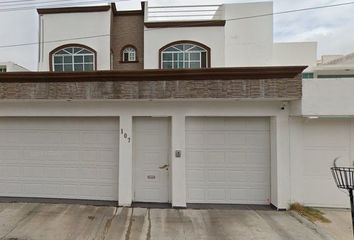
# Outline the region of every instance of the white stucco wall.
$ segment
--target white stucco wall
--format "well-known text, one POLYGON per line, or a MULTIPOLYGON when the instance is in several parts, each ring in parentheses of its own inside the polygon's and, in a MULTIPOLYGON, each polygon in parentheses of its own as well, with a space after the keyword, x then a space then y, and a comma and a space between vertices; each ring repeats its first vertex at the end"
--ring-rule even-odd
POLYGON ((353 162, 354 146, 354 109, 353 105, 354 101, 354 79, 346 78, 342 79, 309 79, 303 80, 303 96, 302 100, 292 102, 290 106, 290 123, 289 128, 290 132, 291 184, 291 198, 292 202, 299 202, 308 205, 326 207, 349 207, 349 201, 345 193, 337 189, 330 171, 334 158, 339 157, 338 165, 343 166, 352 166, 353 162))
POLYGON ((309 79, 303 80, 303 96, 301 101, 293 102, 291 105, 291 115, 296 116, 302 115, 307 116, 334 116, 339 117, 350 116, 354 116, 354 94, 353 96, 354 88, 354 78, 342 78, 340 79, 309 79))
POLYGON ((224 67, 224 27, 197 27, 175 28, 144 28, 144 69, 159 69, 159 52, 160 48, 172 42, 183 40, 187 40, 199 42, 207 46, 211 49, 211 67, 224 67))
POLYGON ((225 4, 224 7, 226 24, 225 27, 225 67, 250 66, 258 66, 271 65, 272 63, 273 26, 273 16, 269 16, 254 18, 243 18, 245 17, 273 13, 273 6, 272 2, 258 2, 260 3, 225 4))
POLYGON ((299 202, 306 205, 318 207, 334 207, 345 208, 349 207, 349 201, 346 191, 340 190, 336 186, 330 169, 333 165, 334 159, 338 157, 337 165, 347 167, 352 166, 353 161, 352 157, 354 152, 354 141, 352 141, 354 134, 354 121, 349 118, 338 118, 324 117, 317 119, 311 119, 304 117, 291 117, 289 129, 290 131, 290 158, 291 197, 291 202, 299 202))
POLYGON ((6 66, 6 71, 9 72, 18 72, 29 71, 29 70, 15 63, 11 62, 0 62, 0 66, 6 66))
POLYGON ((273 43, 273 65, 289 66, 300 65, 312 67, 316 65, 317 59, 317 42, 288 42, 284 43, 273 43))
POLYGON ((273 16, 268 14, 273 12, 273 2, 258 2, 256 3, 242 3, 224 4, 220 6, 221 15, 226 22, 225 27, 194 27, 172 28, 145 28, 144 37, 144 64, 147 69, 159 68, 159 49, 165 45, 172 42, 182 40, 190 40, 200 42, 211 48, 211 67, 240 67, 263 66, 274 66, 305 65, 312 66, 316 65, 317 49, 317 42, 281 43, 273 43, 273 16), (248 18, 251 16, 263 15, 267 16, 248 18))
POLYGON ((110 70, 110 22, 111 24, 110 10, 102 12, 70 13, 47 14, 39 16, 40 26, 40 42, 42 43, 39 48, 39 62, 38 71, 49 71, 49 53, 55 48, 65 44, 82 44, 92 48, 97 52, 97 70, 110 70))

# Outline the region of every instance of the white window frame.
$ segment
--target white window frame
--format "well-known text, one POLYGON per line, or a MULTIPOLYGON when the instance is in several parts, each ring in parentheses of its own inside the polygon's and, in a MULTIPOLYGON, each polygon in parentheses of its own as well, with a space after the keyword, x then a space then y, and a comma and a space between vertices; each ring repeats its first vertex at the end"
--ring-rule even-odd
POLYGON ((75 65, 82 65, 82 70, 78 70, 81 71, 95 71, 96 67, 95 65, 96 65, 95 53, 91 50, 87 48, 79 46, 67 46, 69 47, 64 47, 58 50, 54 53, 52 55, 52 70, 56 72, 56 66, 62 66, 62 71, 58 71, 61 72, 67 72, 69 71, 65 71, 65 66, 69 66, 71 65, 71 70, 68 72, 75 72, 75 65), (56 57, 61 57, 62 61, 61 63, 56 63, 55 60, 56 57), (92 56, 92 61, 85 61, 85 56, 92 56), (82 57, 82 62, 75 62, 75 57, 82 57), (67 58, 71 58, 71 63, 70 62, 66 63, 65 60, 67 58), (88 69, 85 69, 87 64, 88 65, 92 65, 92 68, 88 69), (80 50, 75 52, 74 48, 75 49, 76 49, 79 48, 80 50), (90 53, 81 53, 84 51, 88 51, 90 53), (67 52, 65 53, 58 53, 62 51, 67 52))
POLYGON ((7 68, 6 65, 0 65, 0 73, 2 73, 7 72, 7 68))
POLYGON ((190 43, 177 43, 177 44, 170 46, 166 47, 165 49, 161 51, 161 68, 164 69, 170 69, 197 68, 202 68, 202 53, 206 54, 205 55, 205 66, 207 67, 209 63, 208 62, 208 54, 209 54, 208 50, 196 44, 190 43), (191 60, 191 55, 195 55, 195 54, 199 55, 197 60, 191 60), (164 63, 171 63, 172 67, 170 68, 164 68, 164 63), (189 50, 195 47, 199 47, 198 48, 202 49, 201 51, 189 50), (170 60, 164 60, 167 58, 163 58, 168 55, 171 55, 170 60), (192 67, 190 66, 194 63, 198 63, 198 67, 192 67), (175 51, 166 51, 166 50, 174 47, 175 51), (183 50, 182 50, 176 47, 178 46, 182 46, 183 50), (186 45, 190 45, 190 47, 186 48, 186 45))
POLYGON ((129 47, 125 47, 122 52, 122 61, 125 62, 134 62, 138 61, 136 59, 136 49, 130 46, 129 47), (125 54, 128 54, 128 59, 125 59, 125 54))

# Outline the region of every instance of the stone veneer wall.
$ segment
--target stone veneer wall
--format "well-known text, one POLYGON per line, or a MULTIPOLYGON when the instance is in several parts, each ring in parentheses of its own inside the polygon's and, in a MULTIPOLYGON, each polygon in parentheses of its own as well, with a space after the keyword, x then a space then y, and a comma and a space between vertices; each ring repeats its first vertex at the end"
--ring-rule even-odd
POLYGON ((191 99, 212 98, 249 99, 301 99, 302 93, 302 84, 300 75, 294 78, 264 79, 210 80, 167 80, 145 81, 105 81, 104 79, 95 81, 82 81, 32 82, 4 82, 0 83, 0 99, 46 99, 50 100, 61 99, 75 99, 79 100, 102 99, 191 99))

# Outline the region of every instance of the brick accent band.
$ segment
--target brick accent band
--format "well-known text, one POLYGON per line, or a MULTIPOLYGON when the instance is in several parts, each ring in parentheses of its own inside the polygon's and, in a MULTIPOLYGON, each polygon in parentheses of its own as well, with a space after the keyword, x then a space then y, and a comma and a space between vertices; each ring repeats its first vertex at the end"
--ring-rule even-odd
POLYGON ((286 79, 248 79, 226 80, 206 80, 202 81, 194 80, 179 80, 139 81, 101 81, 79 82, 6 82, 0 83, 0 99, 25 100, 65 100, 69 99, 78 100, 101 100, 108 99, 112 100, 117 99, 137 100, 166 99, 228 99, 301 99, 302 93, 302 84, 300 76, 286 79))

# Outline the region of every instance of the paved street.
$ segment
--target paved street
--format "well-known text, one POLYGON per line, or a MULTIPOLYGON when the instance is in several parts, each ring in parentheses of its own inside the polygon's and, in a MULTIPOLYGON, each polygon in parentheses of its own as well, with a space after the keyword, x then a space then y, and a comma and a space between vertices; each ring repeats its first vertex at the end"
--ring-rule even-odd
POLYGON ((327 218, 331 220, 331 223, 323 223, 317 222, 316 224, 337 240, 348 240, 353 239, 353 235, 350 209, 341 209, 323 208, 319 208, 319 210, 323 212, 327 218))
POLYGON ((288 240, 295 239, 317 240, 322 239, 319 234, 308 228, 286 212, 277 212, 266 208, 252 209, 245 207, 234 209, 212 209, 208 210, 188 209, 181 210, 169 209, 127 208, 101 207, 81 205, 47 204, 28 203, 0 203, 0 240, 36 240, 83 239, 87 240, 91 239, 146 240, 190 240, 230 240, 234 239, 243 240, 267 239, 276 240, 284 239, 288 240))

